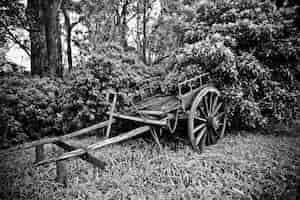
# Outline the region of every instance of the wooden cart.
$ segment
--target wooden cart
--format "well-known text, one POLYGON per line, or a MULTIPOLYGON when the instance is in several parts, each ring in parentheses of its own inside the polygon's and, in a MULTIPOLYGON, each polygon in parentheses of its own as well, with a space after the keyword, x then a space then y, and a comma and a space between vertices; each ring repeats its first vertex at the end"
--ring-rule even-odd
POLYGON ((36 147, 37 160, 36 165, 40 165, 52 162, 56 162, 68 159, 74 157, 78 157, 87 161, 103 169, 103 163, 89 153, 104 146, 122 141, 147 132, 150 132, 161 149, 157 132, 162 133, 163 128, 172 133, 176 130, 179 118, 187 120, 189 140, 194 150, 201 152, 206 145, 213 144, 223 137, 226 126, 226 121, 225 106, 222 100, 220 92, 213 86, 207 73, 205 73, 188 80, 179 83, 177 88, 178 92, 178 96, 169 96, 163 95, 163 88, 153 78, 145 81, 138 87, 139 94, 130 96, 126 94, 109 91, 106 92, 106 101, 110 106, 108 114, 109 118, 108 120, 63 136, 51 138, 45 138, 10 149, 9 151, 36 147), (89 132, 101 128, 106 128, 106 138, 84 148, 78 148, 63 142, 69 138, 85 134, 89 132), (111 138, 110 136, 112 125, 117 120, 131 120, 142 126, 128 132, 120 134, 111 138), (38 155, 43 153, 43 144, 52 143, 57 145, 67 151, 56 158, 44 159, 38 155), (118 100, 120 100, 128 105, 127 109, 118 109, 118 100), (160 95, 158 91, 162 91, 160 95))
POLYGON ((139 123, 146 124, 151 126, 151 132, 158 144, 157 129, 162 133, 162 129, 166 129, 172 133, 177 129, 178 119, 183 119, 187 120, 188 126, 188 134, 192 147, 197 151, 201 152, 205 145, 213 144, 223 137, 226 126, 226 121, 225 106, 221 101, 221 95, 219 90, 212 85, 208 74, 206 73, 185 81, 178 84, 178 96, 168 96, 161 94, 156 94, 156 90, 163 90, 162 88, 156 89, 161 86, 155 85, 155 80, 151 79, 144 81, 143 83, 139 88, 139 96, 128 97, 125 93, 124 95, 112 92, 107 92, 107 101, 111 106, 111 110, 107 113, 109 116, 109 122, 105 136, 109 137, 111 128, 111 122, 113 119, 128 120, 134 121, 139 123), (116 104, 118 96, 130 104, 129 109, 116 111, 116 104), (135 97, 139 100, 134 101, 135 97))

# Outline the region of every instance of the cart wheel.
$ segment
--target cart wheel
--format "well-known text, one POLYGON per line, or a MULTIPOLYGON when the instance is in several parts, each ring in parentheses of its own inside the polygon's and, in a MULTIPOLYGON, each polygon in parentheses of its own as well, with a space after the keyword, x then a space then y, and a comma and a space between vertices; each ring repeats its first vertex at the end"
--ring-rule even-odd
POLYGON ((202 152, 205 145, 215 144, 219 139, 223 137, 226 127, 226 119, 227 121, 225 110, 225 106, 220 100, 220 92, 215 87, 209 86, 200 91, 194 100, 192 105, 188 119, 188 130, 189 138, 191 142, 193 148, 198 151, 202 152))

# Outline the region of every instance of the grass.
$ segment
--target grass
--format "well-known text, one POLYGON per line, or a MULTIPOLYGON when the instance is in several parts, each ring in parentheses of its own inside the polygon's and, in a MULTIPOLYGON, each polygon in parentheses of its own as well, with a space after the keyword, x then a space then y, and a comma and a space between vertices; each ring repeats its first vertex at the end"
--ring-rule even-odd
MULTIPOLYGON (((299 199, 300 177, 300 138, 298 133, 291 136, 275 135, 266 135, 250 133, 229 134, 216 145, 207 147, 204 153, 196 154, 184 140, 163 140, 163 152, 159 152, 156 144, 142 138, 138 138, 103 148, 93 154, 106 162, 107 166, 104 171, 100 171, 84 161, 77 159, 67 161, 68 173, 68 184, 66 188, 55 182, 55 164, 36 168, 32 166, 35 151, 29 150, 0 156, 1 161, 0 168, 0 199, 134 199, 260 199, 299 199)), ((91 137, 87 139, 71 140, 71 144, 84 145, 92 143, 96 138, 91 137)), ((47 145, 48 156, 55 156, 54 146, 47 145)))

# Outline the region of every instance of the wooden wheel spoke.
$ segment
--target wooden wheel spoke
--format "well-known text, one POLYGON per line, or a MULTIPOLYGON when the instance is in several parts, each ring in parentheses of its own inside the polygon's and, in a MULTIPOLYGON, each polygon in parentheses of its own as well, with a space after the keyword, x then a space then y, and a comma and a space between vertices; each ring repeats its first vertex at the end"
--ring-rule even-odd
POLYGON ((193 134, 197 133, 199 131, 205 127, 207 125, 204 123, 200 125, 193 130, 193 134))
POLYGON ((207 117, 208 116, 204 111, 202 108, 202 107, 199 106, 199 109, 197 110, 199 110, 202 117, 207 117))
POLYGON ((207 96, 204 96, 204 107, 207 115, 211 114, 210 113, 208 106, 208 103, 207 96))
POLYGON ((202 122, 206 122, 208 121, 204 118, 203 118, 196 116, 195 119, 200 121, 202 122))
POLYGON ((218 97, 219 99, 218 95, 216 95, 216 99, 215 97, 213 104, 211 113, 212 111, 213 113, 216 108, 218 101, 218 97))
POLYGON ((206 141, 207 145, 210 145, 212 142, 212 135, 211 130, 208 130, 207 133, 207 143, 206 141))
POLYGON ((201 142, 200 149, 202 153, 204 147, 206 143, 207 137, 207 131, 205 131, 202 139, 201 142))
POLYGON ((201 137, 202 139, 207 129, 206 127, 203 129, 202 130, 198 135, 198 136, 196 137, 195 144, 198 145, 201 139, 201 137))
POLYGON ((209 104, 209 112, 212 113, 213 112, 212 107, 213 109, 213 93, 210 93, 209 104))
POLYGON ((222 105, 222 103, 219 103, 216 108, 211 115, 214 116, 217 114, 222 105))

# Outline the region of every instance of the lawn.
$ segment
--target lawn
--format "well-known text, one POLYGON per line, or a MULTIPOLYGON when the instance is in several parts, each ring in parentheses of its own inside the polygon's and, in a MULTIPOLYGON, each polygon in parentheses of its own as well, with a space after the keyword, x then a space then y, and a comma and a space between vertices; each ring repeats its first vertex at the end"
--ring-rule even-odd
MULTIPOLYGON (((67 161, 69 183, 66 188, 54 181, 55 175, 55 165, 51 164, 37 168, 33 166, 34 158, 34 149, 12 153, 8 155, 1 155, 0 174, 0 199, 135 199, 273 199, 299 199, 300 177, 300 138, 298 132, 291 135, 281 134, 266 135, 255 133, 240 132, 229 134, 217 144, 206 148, 204 153, 200 154, 194 152, 184 138, 168 140, 162 138, 163 151, 159 152, 156 144, 150 140, 141 137, 118 144, 108 146, 97 151, 93 154, 106 162, 107 166, 104 171, 100 171, 84 161, 77 159, 67 161)), ((91 137, 84 139, 71 141, 72 144, 85 145, 92 143, 95 138, 91 137)), ((46 145, 48 156, 54 156, 54 145, 46 145)))

